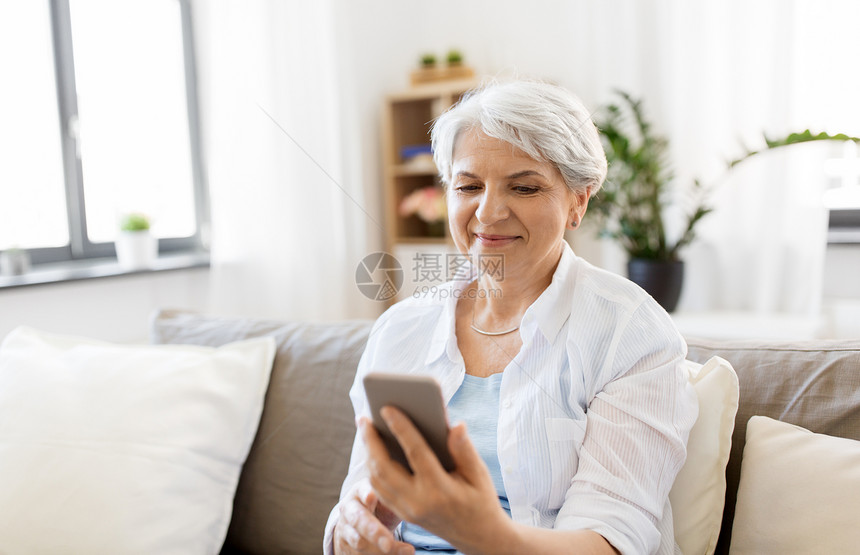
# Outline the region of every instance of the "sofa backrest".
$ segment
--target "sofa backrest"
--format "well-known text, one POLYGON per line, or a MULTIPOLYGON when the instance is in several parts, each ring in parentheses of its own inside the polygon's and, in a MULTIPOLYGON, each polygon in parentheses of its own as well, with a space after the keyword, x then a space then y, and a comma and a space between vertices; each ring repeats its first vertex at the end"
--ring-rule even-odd
POLYGON ((803 427, 817 433, 860 440, 860 341, 814 341, 793 343, 749 341, 720 342, 688 338, 689 359, 702 364, 713 356, 719 356, 730 362, 738 375, 740 391, 739 404, 732 441, 731 453, 726 472, 727 482, 726 502, 721 531, 716 553, 723 554, 728 553, 740 475, 747 421, 754 415, 766 416, 803 427))
MULTIPOLYGON (((275 336, 278 347, 260 426, 238 485, 231 524, 223 553, 320 553, 325 520, 339 497, 340 486, 346 474, 355 428, 348 392, 373 322, 314 323, 216 317, 164 310, 153 317, 150 336, 154 343, 180 343, 216 346, 256 336, 275 336)), ((689 359, 703 364, 714 355, 730 361, 739 377, 740 399, 727 474, 726 505, 717 553, 728 553, 747 422, 752 415, 762 415, 801 426, 814 432, 860 440, 860 341, 820 341, 801 343, 755 342, 717 342, 688 338, 689 359)))

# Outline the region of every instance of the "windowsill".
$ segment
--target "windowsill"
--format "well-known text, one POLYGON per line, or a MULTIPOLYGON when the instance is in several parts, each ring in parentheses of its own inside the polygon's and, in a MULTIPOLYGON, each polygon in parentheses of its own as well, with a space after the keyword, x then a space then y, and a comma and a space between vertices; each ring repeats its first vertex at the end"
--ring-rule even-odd
POLYGON ((843 228, 839 229, 829 228, 827 240, 829 245, 852 244, 860 244, 860 228, 843 228))
POLYGON ((115 258, 92 259, 50 264, 38 265, 25 274, 13 276, 0 276, 0 290, 18 287, 67 282, 100 278, 139 275, 195 268, 208 268, 210 263, 209 253, 200 251, 194 252, 170 253, 159 256, 153 267, 139 270, 129 270, 121 267, 115 258))

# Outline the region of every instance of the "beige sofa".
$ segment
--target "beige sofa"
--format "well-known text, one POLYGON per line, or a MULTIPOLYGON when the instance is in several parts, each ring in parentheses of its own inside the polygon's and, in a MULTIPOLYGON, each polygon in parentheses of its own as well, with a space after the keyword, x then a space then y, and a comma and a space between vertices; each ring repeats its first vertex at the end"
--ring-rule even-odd
MULTIPOLYGON (((241 339, 266 335, 277 339, 277 352, 258 433, 241 474, 235 499, 233 515, 223 553, 319 553, 326 517, 338 498, 340 485, 346 472, 354 431, 353 413, 347 395, 372 322, 311 323, 222 318, 164 310, 153 319, 150 336, 154 343, 187 344, 217 346, 241 339)), ((689 360, 704 362, 716 354, 730 362, 740 377, 740 402, 727 471, 726 505, 717 553, 728 553, 747 424, 752 415, 762 415, 799 425, 814 432, 860 440, 860 341, 820 341, 798 344, 751 342, 721 343, 689 339, 689 360)))

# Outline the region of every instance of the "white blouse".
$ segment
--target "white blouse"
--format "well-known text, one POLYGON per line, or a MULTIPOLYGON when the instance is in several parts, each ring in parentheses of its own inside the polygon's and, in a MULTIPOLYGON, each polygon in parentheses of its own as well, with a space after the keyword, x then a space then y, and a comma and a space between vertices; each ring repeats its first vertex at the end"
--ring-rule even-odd
MULTIPOLYGON (((671 553, 675 550, 669 492, 686 456, 686 440, 698 413, 696 397, 683 369, 687 346, 665 311, 637 285, 578 258, 566 243, 551 284, 525 312, 520 329, 523 346, 503 372, 498 419, 498 455, 513 520, 542 528, 594 530, 624 554, 671 553)), ((391 307, 375 322, 350 395, 357 415, 369 415, 361 378, 371 370, 432 375, 439 381, 447 404, 463 381, 466 368, 455 337, 455 303, 467 288, 470 278, 447 283, 423 298, 410 298, 391 307)), ((341 496, 366 474, 366 449, 357 435, 341 496)), ((326 526, 325 552, 332 552, 331 533, 339 511, 336 505, 326 526)))

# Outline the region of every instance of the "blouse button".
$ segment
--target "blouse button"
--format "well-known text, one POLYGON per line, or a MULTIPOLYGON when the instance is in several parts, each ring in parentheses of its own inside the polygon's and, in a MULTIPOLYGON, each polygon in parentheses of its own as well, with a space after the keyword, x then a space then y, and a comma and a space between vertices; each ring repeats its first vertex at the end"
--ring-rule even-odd
POLYGON ((505 399, 502 404, 504 408, 510 408, 512 404, 511 400, 509 399, 505 399))

